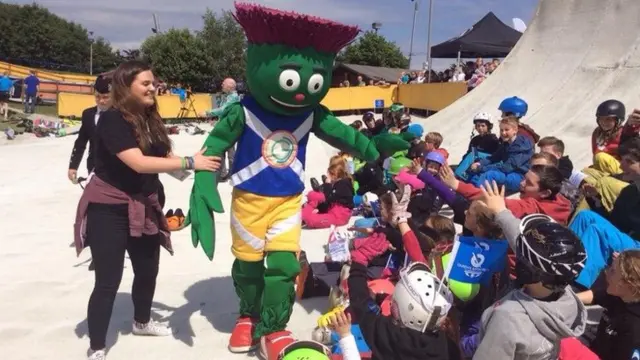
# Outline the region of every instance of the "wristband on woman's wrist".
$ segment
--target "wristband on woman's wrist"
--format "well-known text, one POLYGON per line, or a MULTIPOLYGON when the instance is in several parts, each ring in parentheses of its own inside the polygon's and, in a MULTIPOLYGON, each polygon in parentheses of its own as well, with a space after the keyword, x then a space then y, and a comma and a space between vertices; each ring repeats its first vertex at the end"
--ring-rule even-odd
POLYGON ((182 170, 186 169, 187 165, 187 163, 186 158, 182 157, 181 160, 181 168, 182 170))
POLYGON ((187 169, 192 170, 196 169, 195 168, 195 161, 193 157, 189 156, 185 157, 187 164, 187 169))

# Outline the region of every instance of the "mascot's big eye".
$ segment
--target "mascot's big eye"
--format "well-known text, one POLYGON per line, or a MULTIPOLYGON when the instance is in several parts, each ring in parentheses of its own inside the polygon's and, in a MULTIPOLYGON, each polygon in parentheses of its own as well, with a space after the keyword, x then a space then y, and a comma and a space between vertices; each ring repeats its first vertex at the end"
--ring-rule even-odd
POLYGON ((309 93, 313 94, 317 93, 322 89, 324 82, 324 78, 322 75, 318 74, 313 74, 309 80, 308 85, 308 89, 309 93))
POLYGON ((299 87, 301 80, 300 76, 298 72, 294 70, 289 69, 282 71, 279 77, 279 81, 280 87, 286 91, 295 91, 299 87))

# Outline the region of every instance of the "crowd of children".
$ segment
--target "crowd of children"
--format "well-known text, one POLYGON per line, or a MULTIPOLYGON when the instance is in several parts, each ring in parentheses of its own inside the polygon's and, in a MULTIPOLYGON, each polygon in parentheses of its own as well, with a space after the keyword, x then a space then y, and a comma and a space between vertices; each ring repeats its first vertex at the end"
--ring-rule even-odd
POLYGON ((348 230, 333 230, 331 239, 343 241, 348 257, 336 260, 329 245, 324 263, 309 263, 301 259, 303 271, 298 279, 297 297, 329 296, 331 309, 319 319, 313 342, 303 342, 309 359, 564 359, 640 359, 640 110, 627 116, 623 103, 615 100, 604 101, 596 110, 596 126, 592 138, 594 164, 584 169, 576 169, 566 153, 563 141, 555 137, 541 137, 524 121, 529 105, 522 99, 513 96, 500 103, 499 135, 493 134, 494 120, 490 113, 478 113, 473 119, 474 130, 468 149, 458 167, 450 165, 448 152, 442 148, 443 135, 414 124, 402 104, 395 104, 379 119, 371 112, 351 125, 370 138, 386 133, 407 133, 412 140, 410 150, 384 155, 379 162, 364 162, 343 153, 333 157, 321 181, 314 179, 301 216, 307 228, 345 227, 353 216, 360 216, 348 230), (478 283, 447 278, 462 236, 506 243, 503 265, 494 269, 487 279, 478 283), (599 304, 604 310, 594 337, 589 338, 588 308, 599 304), (457 235, 454 224, 460 224, 462 232, 457 235))

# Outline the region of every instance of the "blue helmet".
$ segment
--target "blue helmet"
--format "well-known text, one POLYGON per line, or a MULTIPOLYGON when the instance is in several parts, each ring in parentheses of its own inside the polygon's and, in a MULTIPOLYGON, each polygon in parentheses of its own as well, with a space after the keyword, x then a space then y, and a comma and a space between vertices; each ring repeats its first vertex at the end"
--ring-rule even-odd
POLYGON ((504 113, 508 113, 513 115, 519 118, 525 116, 528 110, 528 104, 522 99, 516 96, 507 98, 502 101, 499 106, 498 109, 504 113))
POLYGON ((443 166, 446 162, 446 160, 442 153, 438 151, 431 151, 425 156, 425 160, 435 162, 443 166))
POLYGON ((422 125, 415 123, 414 124, 410 124, 407 128, 407 132, 412 134, 418 138, 421 138, 424 132, 422 125))

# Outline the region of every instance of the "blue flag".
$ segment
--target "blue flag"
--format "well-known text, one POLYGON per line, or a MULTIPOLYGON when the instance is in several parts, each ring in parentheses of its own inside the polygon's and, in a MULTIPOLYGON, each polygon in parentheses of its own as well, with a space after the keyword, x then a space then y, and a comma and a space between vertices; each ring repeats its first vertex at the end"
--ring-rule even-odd
POLYGON ((445 277, 458 281, 466 283, 479 284, 485 284, 489 282, 493 273, 502 271, 506 264, 506 256, 509 246, 507 241, 503 240, 491 240, 473 237, 468 237, 458 236, 454 243, 445 277))

